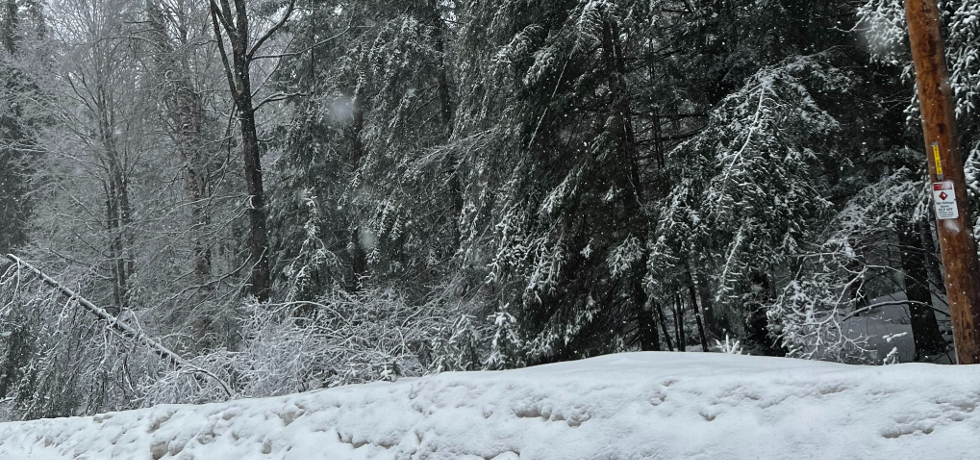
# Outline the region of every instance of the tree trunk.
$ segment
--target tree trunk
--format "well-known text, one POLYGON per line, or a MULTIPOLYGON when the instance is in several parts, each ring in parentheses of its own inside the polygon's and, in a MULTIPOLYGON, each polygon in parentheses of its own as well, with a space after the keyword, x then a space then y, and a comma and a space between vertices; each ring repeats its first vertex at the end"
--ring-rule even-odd
POLYGON ((363 281, 366 275, 367 269, 367 257, 366 252, 361 242, 361 228, 358 226, 353 229, 350 237, 352 272, 352 276, 348 290, 352 293, 358 293, 363 287, 363 281))
POLYGON ((129 289, 128 282, 134 270, 134 263, 131 251, 132 246, 131 229, 131 215, 127 183, 118 166, 110 170, 110 174, 107 197, 107 226, 110 236, 110 255, 114 280, 114 305, 110 307, 110 314, 117 315, 128 306, 129 289))
POLYGON ((641 268, 638 272, 633 274, 631 281, 631 296, 634 300, 635 306, 639 311, 639 318, 638 325, 641 342, 641 351, 660 351, 660 343, 656 326, 653 316, 653 312, 649 303, 649 298, 643 286, 643 280, 640 276, 645 274, 645 268, 648 262, 646 250, 644 251, 638 264, 641 268))
POLYGON ((674 349, 671 338, 670 334, 668 333, 667 324, 666 318, 663 312, 663 309, 660 303, 654 302, 653 308, 656 310, 658 321, 660 324, 661 330, 665 339, 668 351, 674 351, 674 349))
POLYGON ((721 305, 715 305, 711 284, 707 277, 699 273, 697 281, 697 287, 703 315, 705 322, 706 333, 719 339, 726 337, 732 329, 729 317, 721 305))
POLYGON ((12 387, 15 389, 17 384, 22 382, 22 370, 30 361, 32 351, 31 334, 34 332, 29 330, 26 321, 9 332, 10 334, 5 341, 6 350, 4 358, 2 361, 3 365, 0 369, 0 399, 6 398, 12 387))
MULTIPOLYGON (((438 58, 437 81, 437 89, 440 111, 440 116, 445 133, 445 139, 448 143, 454 132, 452 102, 448 76, 448 72, 445 60, 445 23, 438 9, 438 5, 434 2, 429 4, 431 11, 432 30, 431 35, 438 58)), ((459 160, 454 151, 450 152, 448 162, 451 169, 448 183, 452 212, 451 222, 454 245, 454 249, 460 249, 462 237, 460 227, 463 206, 462 183, 459 173, 459 160)))
POLYGON ((163 102, 167 110, 166 116, 169 122, 169 130, 183 161, 184 183, 184 198, 191 208, 191 220, 188 238, 192 251, 192 263, 195 282, 204 293, 210 289, 211 267, 211 250, 206 241, 206 233, 211 221, 211 212, 206 199, 210 188, 210 169, 205 138, 205 119, 202 98, 194 88, 185 70, 189 67, 187 61, 175 52, 161 12, 153 0, 146 0, 147 17, 151 31, 151 42, 155 48, 155 61, 157 73, 161 78, 163 102))
POLYGON ((228 0, 220 0, 220 7, 212 0, 210 6, 212 25, 232 97, 236 106, 241 134, 245 182, 249 197, 248 210, 250 229, 248 244, 250 252, 248 261, 251 266, 250 293, 261 302, 268 300, 270 293, 269 249, 266 222, 267 211, 265 205, 260 149, 255 118, 255 111, 250 80, 250 67, 259 46, 282 26, 291 14, 295 3, 291 0, 281 21, 277 23, 250 48, 249 22, 245 0, 234 0, 234 11, 228 0), (225 31, 231 46, 232 58, 229 62, 221 30, 225 31))
MULTIPOLYGON (((349 288, 349 292, 359 292, 363 287, 362 283, 367 273, 367 255, 362 240, 362 228, 356 224, 352 231, 350 239, 352 271, 352 276, 349 288)), ((353 120, 350 131, 351 141, 351 149, 348 161, 351 172, 356 172, 364 155, 364 148, 361 136, 364 125, 364 101, 360 95, 354 95, 353 120)))
MULTIPOLYGON (((607 119, 614 120, 615 126, 605 128, 618 130, 618 151, 620 164, 623 168, 616 180, 624 190, 622 206, 632 234, 640 240, 641 255, 631 274, 630 285, 631 307, 638 318, 644 319, 650 317, 647 304, 649 300, 643 284, 648 272, 647 266, 649 258, 646 238, 649 232, 649 222, 642 208, 644 193, 640 180, 636 149, 636 139, 632 121, 631 102, 631 95, 625 76, 626 71, 625 58, 620 44, 617 24, 610 19, 603 22, 602 42, 604 65, 609 74, 610 104, 607 119)), ((650 338, 657 335, 656 325, 651 322, 641 321, 638 325, 641 338, 646 337, 650 338)))
POLYGON ((654 311, 649 307, 642 311, 638 321, 641 349, 641 351, 661 351, 660 340, 654 315, 654 311))
POLYGON ((270 293, 270 275, 267 232, 266 225, 266 214, 260 154, 254 115, 250 93, 250 89, 247 85, 239 103, 239 119, 243 144, 244 168, 247 189, 250 199, 248 212, 250 227, 249 243, 250 253, 249 263, 252 267, 250 283, 250 292, 261 302, 268 300, 270 293))
POLYGON ((929 225, 924 222, 914 222, 903 226, 898 232, 902 266, 903 266, 905 290, 909 304, 910 319, 915 345, 915 360, 920 361, 945 352, 947 345, 939 329, 935 314, 931 308, 932 304, 932 295, 928 285, 928 272, 926 264, 926 253, 922 246, 923 241, 920 236, 920 230, 929 225))
POLYGON ((787 352, 786 348, 776 342, 777 338, 773 336, 770 330, 769 320, 766 313, 765 306, 770 299, 772 288, 768 274, 761 272, 756 272, 751 275, 750 279, 753 285, 758 287, 753 299, 746 301, 743 305, 745 312, 745 321, 746 341, 757 352, 766 356, 785 356, 787 352))
POLYGON ((125 173, 125 164, 121 157, 114 138, 116 127, 112 100, 101 80, 95 84, 96 98, 94 106, 98 120, 98 133, 102 149, 102 163, 106 176, 103 181, 106 204, 106 228, 109 237, 108 252, 113 281, 113 305, 109 307, 110 314, 117 315, 128 306, 129 289, 128 282, 133 270, 131 230, 131 212, 128 191, 128 180, 125 173))
POLYGON ((681 297, 680 292, 675 292, 674 296, 675 316, 675 325, 678 344, 678 351, 685 352, 686 350, 686 334, 684 325, 685 319, 685 314, 681 297))
POLYGON ((708 352, 708 345, 702 318, 701 310, 698 305, 695 283, 693 273, 689 270, 687 271, 688 279, 688 287, 690 298, 690 302, 693 309, 694 309, 696 321, 703 352, 708 352))

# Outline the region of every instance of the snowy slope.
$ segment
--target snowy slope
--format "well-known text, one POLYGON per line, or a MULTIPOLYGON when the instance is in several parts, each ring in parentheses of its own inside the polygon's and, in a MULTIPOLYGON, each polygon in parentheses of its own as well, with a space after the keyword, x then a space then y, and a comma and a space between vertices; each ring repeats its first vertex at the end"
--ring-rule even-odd
POLYGON ((7 460, 34 459, 177 459, 218 460, 267 459, 651 459, 976 459, 980 448, 980 368, 908 364, 883 367, 860 367, 785 359, 694 353, 633 353, 504 372, 449 373, 427 378, 346 387, 280 397, 195 406, 169 406, 97 416, 0 424, 0 458, 7 460))

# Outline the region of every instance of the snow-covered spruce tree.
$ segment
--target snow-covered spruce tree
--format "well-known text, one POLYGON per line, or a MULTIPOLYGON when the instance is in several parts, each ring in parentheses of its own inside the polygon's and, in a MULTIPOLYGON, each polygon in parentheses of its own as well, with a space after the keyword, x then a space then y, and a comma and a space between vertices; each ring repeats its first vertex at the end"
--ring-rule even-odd
POLYGON ((300 102, 288 130, 283 154, 276 163, 277 186, 271 198, 271 220, 280 224, 270 227, 270 243, 275 250, 271 261, 276 281, 274 285, 285 300, 312 300, 325 291, 345 288, 349 261, 346 257, 350 234, 346 230, 349 221, 338 201, 342 192, 345 164, 334 139, 343 137, 343 129, 333 126, 332 113, 320 109, 316 102, 300 102))
POLYGON ((420 2, 380 2, 381 12, 390 9, 403 14, 375 16, 378 26, 372 43, 363 50, 363 90, 370 105, 361 134, 364 150, 348 195, 357 208, 364 210, 366 219, 361 240, 371 244, 365 248, 373 279, 379 283, 394 282, 404 277, 412 277, 422 286, 436 284, 443 289, 454 289, 452 270, 458 265, 453 261, 460 242, 459 224, 462 204, 460 145, 451 142, 455 129, 454 108, 456 104, 451 65, 455 54, 454 36, 443 17, 453 13, 435 1, 420 2))
POLYGON ((304 97, 294 97, 285 101, 290 119, 272 130, 274 141, 269 144, 276 159, 270 171, 270 222, 277 223, 269 227, 272 252, 270 258, 276 296, 286 300, 314 300, 323 293, 344 288, 350 283, 349 231, 350 215, 340 198, 352 171, 348 163, 351 107, 337 85, 337 69, 346 67, 349 41, 359 39, 362 29, 358 27, 348 31, 348 25, 353 26, 352 12, 345 10, 343 15, 333 14, 343 2, 310 2, 308 15, 287 24, 286 31, 294 36, 294 49, 304 50, 282 60, 283 70, 272 76, 277 90, 284 94, 302 93, 304 97))
MULTIPOLYGON (((841 17, 842 7, 833 2, 768 2, 734 1, 704 2, 659 1, 655 2, 619 2, 625 23, 630 25, 622 46, 630 63, 627 73, 632 97, 632 123, 636 138, 640 181, 645 184, 648 220, 656 221, 671 188, 683 179, 675 176, 677 168, 665 161, 665 152, 702 131, 708 121, 708 113, 730 93, 741 88, 745 81, 761 68, 776 65, 788 57, 806 55, 835 46, 846 34, 834 29, 841 17)), ((686 326, 693 327, 699 318, 708 335, 723 337, 727 326, 724 305, 711 305, 717 285, 704 259, 714 257, 709 251, 685 251, 649 266, 654 271, 644 283, 652 296, 648 306, 657 320, 692 321, 686 326), (685 316, 684 310, 696 307, 693 313, 685 316)), ((665 242, 651 239, 645 250, 663 254, 665 242)), ((661 337, 670 345, 669 330, 657 326, 666 335, 661 337)), ((688 337, 697 337, 701 332, 683 334, 683 326, 679 332, 688 337)), ((685 162, 697 163, 697 159, 681 158, 685 162)))
POLYGON ((297 37, 295 48, 307 50, 290 59, 278 81, 285 91, 305 92, 309 97, 295 100, 292 125, 282 131, 287 143, 276 165, 279 182, 274 219, 291 223, 280 227, 273 240, 281 250, 275 262, 287 300, 329 299, 337 289, 345 288, 370 304, 372 296, 394 289, 410 304, 446 309, 442 313, 456 322, 474 312, 480 293, 467 291, 466 276, 459 273, 452 258, 457 253, 460 213, 457 151, 473 142, 448 145, 454 125, 450 43, 453 37, 443 17, 453 13, 436 2, 381 1, 353 4, 341 2, 317 4, 314 14, 292 24, 290 29, 297 37))
MULTIPOLYGON (((317 5, 317 13, 292 26, 300 47, 307 44, 315 45, 289 62, 288 78, 280 78, 280 84, 289 89, 306 91, 311 97, 297 100, 293 126, 288 127, 286 148, 277 164, 283 168, 284 192, 281 199, 290 207, 315 209, 322 214, 317 239, 326 243, 319 264, 328 261, 350 290, 382 284, 391 277, 416 279, 411 289, 438 281, 450 266, 449 260, 455 252, 453 236, 458 213, 452 194, 459 187, 442 147, 452 131, 452 105, 445 53, 447 34, 439 6, 434 2, 381 2, 354 5, 345 3, 317 5), (313 195, 319 203, 301 201, 313 195), (332 36, 329 44, 318 43, 332 36)), ((315 264, 305 262, 301 259, 282 258, 278 265, 294 273, 311 273, 315 264)), ((310 238, 294 233, 289 240, 311 242, 310 238)), ((331 284, 323 282, 320 291, 331 284)))
POLYGON ((848 80, 842 72, 814 58, 798 57, 759 71, 738 91, 726 97, 712 113, 706 128, 695 137, 681 144, 670 153, 671 175, 678 179, 665 200, 657 232, 658 238, 650 263, 658 284, 669 280, 671 270, 691 254, 702 254, 701 258, 687 261, 706 264, 696 269, 712 275, 717 286, 716 305, 728 307, 729 321, 757 352, 776 353, 773 343, 776 338, 768 330, 764 307, 771 299, 776 288, 776 277, 800 251, 800 244, 810 238, 812 229, 831 209, 820 174, 820 155, 834 155, 826 140, 839 127, 838 122, 816 103, 810 92, 846 91, 848 80))
POLYGON ((457 127, 460 141, 469 140, 482 148, 463 157, 470 170, 464 206, 464 263, 489 266, 485 289, 496 304, 495 325, 501 329, 494 337, 494 366, 508 366, 579 358, 639 346, 638 320, 647 302, 643 285, 648 230, 643 183, 640 176, 629 75, 633 61, 627 57, 633 2, 490 2, 466 2, 460 10, 468 25, 461 31, 462 85, 457 127))
POLYGON ((30 213, 30 201, 27 196, 32 159, 38 154, 36 143, 37 131, 44 122, 45 118, 38 104, 43 104, 44 97, 32 71, 44 67, 43 53, 34 54, 44 42, 45 26, 42 7, 38 2, 28 1, 5 0, 0 9, 0 83, 0 141, 0 253, 7 253, 15 247, 24 244, 27 238, 26 229, 30 213))
MULTIPOLYGON (((800 244, 808 242, 806 235, 818 235, 826 222, 817 216, 828 212, 860 186, 861 169, 844 167, 855 154, 871 147, 886 151, 890 145, 877 145, 894 134, 901 138, 901 131, 880 128, 890 123, 893 90, 888 69, 869 65, 865 50, 849 30, 856 21, 856 6, 838 2, 728 1, 685 3, 660 2, 664 14, 655 17, 660 26, 648 29, 652 73, 659 73, 648 91, 656 105, 642 108, 659 115, 661 137, 667 151, 679 140, 688 146, 669 155, 661 183, 667 183, 670 191, 657 207, 662 228, 671 229, 651 242, 651 295, 657 304, 668 305, 686 297, 703 308, 706 330, 716 337, 723 337, 726 330, 744 340, 749 350, 783 353, 772 347, 775 338, 763 330, 767 327, 763 306, 782 286, 788 273, 779 266, 793 260, 792 252, 771 266, 777 270, 734 282, 742 290, 756 285, 758 292, 736 301, 726 289, 725 263, 743 222, 735 220, 732 228, 717 228, 711 219, 724 214, 724 201, 727 165, 718 159, 741 160, 739 150, 754 143, 795 143, 797 149, 808 148, 813 154, 800 159, 806 166, 799 192, 814 187, 821 193, 808 196, 816 207, 793 216, 796 222, 750 223, 746 225, 788 225, 789 234, 800 244), (689 147, 702 136, 718 136, 717 111, 731 110, 731 98, 744 93, 767 71, 805 60, 814 62, 824 69, 792 75, 803 91, 798 97, 784 93, 790 102, 805 98, 803 114, 813 111, 821 116, 811 120, 818 132, 807 132, 811 128, 791 125, 792 130, 782 130, 780 114, 770 124, 775 136, 751 139, 748 144, 736 143, 702 147, 716 150, 717 159, 689 147), (746 322, 745 302, 753 306, 753 320, 746 322), (830 136, 820 120, 832 122, 834 135, 830 136), (846 83, 835 68, 849 69, 846 83), (708 193, 720 194, 713 200, 704 201, 708 193), (845 157, 834 153, 841 151, 853 152, 845 157), (745 332, 756 337, 746 341, 745 332)), ((752 179, 747 190, 736 190, 731 204, 751 209, 762 204, 772 209, 794 205, 781 201, 787 189, 768 183, 761 170, 747 169, 752 179)), ((740 120, 743 133, 757 124, 751 118, 740 120)), ((777 173, 774 180, 792 187, 797 177, 779 178, 777 173)), ((747 254, 765 249, 748 243, 747 254)), ((783 156, 776 167, 793 159, 783 156)), ((776 147, 773 160, 780 159, 776 147)))

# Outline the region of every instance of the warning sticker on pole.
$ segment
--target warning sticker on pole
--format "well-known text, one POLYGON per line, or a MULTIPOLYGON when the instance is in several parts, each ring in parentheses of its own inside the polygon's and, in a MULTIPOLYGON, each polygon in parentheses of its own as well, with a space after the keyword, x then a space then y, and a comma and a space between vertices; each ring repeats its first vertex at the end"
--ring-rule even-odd
POLYGON ((959 217, 953 182, 949 181, 937 182, 932 184, 933 188, 933 192, 936 208, 936 215, 939 220, 957 219, 959 217))

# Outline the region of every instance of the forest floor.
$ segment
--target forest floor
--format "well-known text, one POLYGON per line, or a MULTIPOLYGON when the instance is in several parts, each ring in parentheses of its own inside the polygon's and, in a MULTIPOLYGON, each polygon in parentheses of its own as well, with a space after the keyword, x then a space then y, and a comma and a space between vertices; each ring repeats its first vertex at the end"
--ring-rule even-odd
POLYGON ((0 424, 0 458, 7 460, 39 459, 176 459, 193 460, 294 459, 541 459, 976 459, 980 448, 980 366, 905 364, 876 367, 710 353, 633 353, 501 372, 446 373, 435 376, 337 388, 284 396, 201 405, 170 405, 94 416, 0 424))

